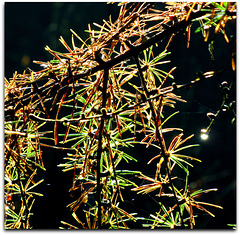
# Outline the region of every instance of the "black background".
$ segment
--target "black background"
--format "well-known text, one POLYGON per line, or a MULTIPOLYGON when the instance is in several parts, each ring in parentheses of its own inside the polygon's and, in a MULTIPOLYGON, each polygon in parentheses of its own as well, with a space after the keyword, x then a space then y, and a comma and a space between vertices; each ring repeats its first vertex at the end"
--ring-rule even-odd
MULTIPOLYGON (((197 86, 185 91, 180 94, 188 103, 177 103, 176 109, 181 111, 178 115, 170 120, 168 126, 184 128, 184 136, 195 134, 190 143, 199 143, 200 147, 192 150, 191 155, 202 160, 202 163, 195 163, 195 167, 190 170, 190 186, 206 189, 211 188, 218 188, 218 192, 213 192, 200 199, 223 206, 224 210, 208 208, 216 215, 215 219, 200 212, 195 228, 204 229, 228 229, 227 224, 236 224, 236 127, 231 124, 232 114, 228 112, 222 114, 212 129, 208 140, 204 142, 199 137, 200 130, 210 125, 206 112, 216 112, 220 107, 222 100, 222 95, 217 81, 213 79, 201 83, 197 86)), ((20 3, 5 3, 5 77, 11 77, 15 71, 22 73, 27 66, 36 71, 40 70, 39 66, 32 63, 33 60, 47 61, 53 57, 43 49, 46 45, 57 51, 65 51, 59 40, 60 35, 71 45, 71 28, 83 38, 87 38, 87 34, 83 32, 88 28, 88 24, 95 22, 100 24, 111 15, 113 20, 118 16, 118 6, 110 4, 99 3, 20 3)), ((46 172, 38 172, 44 181, 38 189, 43 193, 44 197, 37 198, 33 208, 32 224, 34 229, 55 229, 59 228, 61 220, 72 223, 72 218, 65 206, 71 201, 68 191, 71 185, 71 173, 63 173, 57 166, 62 160, 66 153, 47 149, 43 149, 46 172)), ((208 45, 199 33, 195 35, 193 29, 189 48, 187 48, 187 37, 181 33, 174 38, 172 43, 168 50, 172 53, 169 57, 171 64, 164 65, 163 70, 168 71, 173 67, 177 67, 173 74, 178 85, 196 79, 196 72, 201 71, 205 72, 213 69, 208 50, 208 45)), ((147 197, 135 197, 133 193, 125 195, 125 207, 133 212, 137 211, 144 216, 146 212, 155 212, 153 200, 147 197)), ((217 38, 215 45, 217 69, 221 69, 231 62, 231 53, 234 43, 232 39, 228 45, 222 35, 217 38)), ((133 150, 129 150, 134 157, 138 159, 138 163, 131 163, 133 167, 137 167, 146 174, 151 174, 151 168, 147 169, 146 163, 151 159, 147 154, 144 147, 139 146, 133 150)), ((230 70, 220 77, 221 81, 231 81, 235 79, 235 74, 230 70)), ((231 35, 236 34, 235 25, 230 23, 226 34, 231 35)), ((168 41, 159 42, 159 49, 163 50, 168 41)), ((131 228, 139 228, 139 224, 134 224, 131 228)), ((235 88, 232 97, 235 101, 235 88)))

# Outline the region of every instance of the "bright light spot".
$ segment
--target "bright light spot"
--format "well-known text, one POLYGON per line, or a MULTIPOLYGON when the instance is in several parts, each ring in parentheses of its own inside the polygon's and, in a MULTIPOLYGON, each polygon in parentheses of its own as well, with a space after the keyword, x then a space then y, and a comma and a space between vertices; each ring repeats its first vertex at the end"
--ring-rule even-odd
POLYGON ((208 138, 209 137, 206 129, 202 129, 201 132, 201 139, 203 140, 207 140, 208 138))
POLYGON ((201 133, 201 139, 203 140, 207 140, 209 136, 207 134, 203 133, 202 135, 201 133))

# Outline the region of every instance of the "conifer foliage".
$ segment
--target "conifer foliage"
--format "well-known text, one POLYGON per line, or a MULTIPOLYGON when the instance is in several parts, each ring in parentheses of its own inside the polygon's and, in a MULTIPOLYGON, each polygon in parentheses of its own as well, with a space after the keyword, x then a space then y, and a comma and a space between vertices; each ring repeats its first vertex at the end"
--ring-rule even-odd
MULTIPOLYGON (((38 71, 26 69, 22 74, 14 73, 13 77, 5 80, 5 158, 4 162, 5 178, 5 229, 31 229, 30 217, 32 216, 31 210, 34 206, 35 198, 43 195, 34 190, 43 180, 34 180, 39 171, 50 170, 45 168, 41 150, 42 146, 67 151, 66 155, 59 166, 64 171, 72 172, 72 186, 69 190, 69 194, 74 193, 75 197, 68 207, 78 226, 62 219, 62 227, 76 229, 120 229, 131 228, 131 224, 139 220, 145 228, 194 228, 196 215, 200 212, 214 216, 211 211, 211 207, 221 208, 221 206, 197 200, 199 195, 211 192, 218 189, 189 189, 189 169, 202 160, 185 154, 184 150, 198 146, 189 143, 193 135, 185 136, 182 128, 168 126, 168 120, 176 118, 178 114, 175 107, 178 102, 187 102, 176 94, 178 90, 191 87, 207 79, 215 79, 227 69, 235 70, 235 51, 232 52, 232 60, 226 69, 206 71, 187 84, 177 84, 178 80, 173 75, 177 68, 173 67, 168 71, 164 71, 164 64, 169 63, 168 57, 171 52, 167 50, 175 35, 183 32, 186 36, 186 46, 190 44, 192 24, 200 25, 195 33, 201 32, 205 41, 209 43, 210 53, 214 58, 214 40, 218 37, 224 37, 229 44, 229 38, 225 31, 228 23, 236 20, 236 3, 185 2, 179 3, 124 3, 119 3, 119 15, 116 21, 104 20, 102 26, 96 23, 90 24, 87 31, 89 38, 85 41, 74 31, 70 29, 72 36, 70 45, 60 36, 60 41, 65 48, 65 52, 59 52, 46 46, 45 48, 52 56, 52 60, 46 62, 34 61, 42 68, 38 71), (145 218, 121 208, 124 202, 124 192, 128 191, 137 197, 141 194, 154 195, 158 204, 155 213, 145 218), (145 167, 154 166, 155 172, 151 175, 146 175, 138 169, 126 169, 121 167, 132 161, 138 161, 138 155, 129 155, 128 151, 138 145, 154 148, 157 154, 151 158, 145 167), (179 170, 185 175, 184 184, 179 184, 178 174, 179 170), (165 43, 165 50, 161 52, 157 50, 160 43, 165 43), (172 139, 166 141, 166 133, 172 133, 172 139), (45 129, 46 124, 53 129, 45 129), (164 113, 171 113, 167 117, 164 113)), ((215 114, 208 128, 202 131, 207 134, 226 105, 235 113, 231 107, 228 95, 231 90, 232 84, 227 87, 221 84, 225 99, 219 113, 215 114)))

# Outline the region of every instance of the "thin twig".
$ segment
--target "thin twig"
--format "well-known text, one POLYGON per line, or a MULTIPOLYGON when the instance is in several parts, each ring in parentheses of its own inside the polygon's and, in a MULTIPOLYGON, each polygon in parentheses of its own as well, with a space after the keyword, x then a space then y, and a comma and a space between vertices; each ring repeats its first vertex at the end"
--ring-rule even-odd
MULTIPOLYGON (((166 172, 168 176, 170 185, 174 196, 175 202, 176 200, 177 210, 178 210, 181 221, 181 227, 185 228, 184 227, 184 223, 183 218, 181 213, 179 201, 178 201, 175 189, 171 178, 171 173, 168 165, 169 159, 169 157, 164 140, 161 129, 159 132, 159 126, 160 126, 161 128, 161 124, 159 125, 158 121, 158 118, 153 104, 151 100, 148 100, 149 105, 153 116, 153 120, 155 124, 156 128, 156 138, 159 144, 162 151, 162 155, 164 159, 164 163, 166 172)), ((149 97, 149 92, 147 89, 143 75, 141 67, 139 61, 138 56, 135 56, 134 58, 136 62, 139 73, 139 74, 144 92, 147 98, 149 97)), ((159 122, 161 118, 159 116, 159 122)))
MULTIPOLYGON (((102 227, 102 219, 101 198, 101 193, 102 189, 101 184, 101 174, 100 163, 102 151, 102 141, 104 125, 106 119, 104 114, 101 118, 101 120, 99 130, 98 146, 97 153, 97 194, 98 212, 98 228, 101 229, 102 227)), ((105 108, 107 100, 107 88, 109 77, 109 70, 104 68, 103 90, 102 88, 102 100, 101 109, 102 111, 106 109, 105 108)))

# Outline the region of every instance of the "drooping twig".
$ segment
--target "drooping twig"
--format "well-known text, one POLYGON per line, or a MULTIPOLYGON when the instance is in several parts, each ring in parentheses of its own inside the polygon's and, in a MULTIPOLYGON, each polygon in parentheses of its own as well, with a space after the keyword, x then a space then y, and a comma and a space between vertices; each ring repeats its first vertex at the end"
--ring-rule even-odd
MULTIPOLYGON (((102 227, 102 218, 101 195, 102 188, 101 183, 101 169, 100 163, 102 151, 102 142, 104 125, 106 118, 106 108, 105 110, 107 99, 107 90, 109 78, 109 71, 107 67, 102 71, 104 72, 102 86, 102 96, 101 111, 103 112, 103 116, 101 116, 100 124, 98 132, 99 137, 98 138, 97 160, 97 193, 98 213, 98 228, 101 229, 102 227)), ((104 62, 100 57, 98 53, 100 52, 96 52, 95 55, 97 62, 103 66, 104 66, 104 62)))
MULTIPOLYGON (((170 185, 175 199, 181 222, 181 227, 185 228, 184 227, 184 223, 180 208, 180 204, 177 198, 176 193, 171 177, 171 173, 169 167, 169 155, 167 151, 164 139, 161 130, 159 130, 159 126, 161 127, 161 124, 159 125, 160 117, 157 117, 157 115, 153 104, 151 100, 148 100, 149 105, 153 116, 153 120, 155 124, 156 130, 155 128, 156 134, 156 139, 160 146, 161 150, 161 154, 164 159, 165 170, 168 176, 170 185)), ((148 92, 145 82, 145 78, 144 80, 143 74, 139 61, 138 56, 135 56, 134 58, 137 65, 138 70, 144 92, 147 98, 149 98, 149 90, 148 92)))

